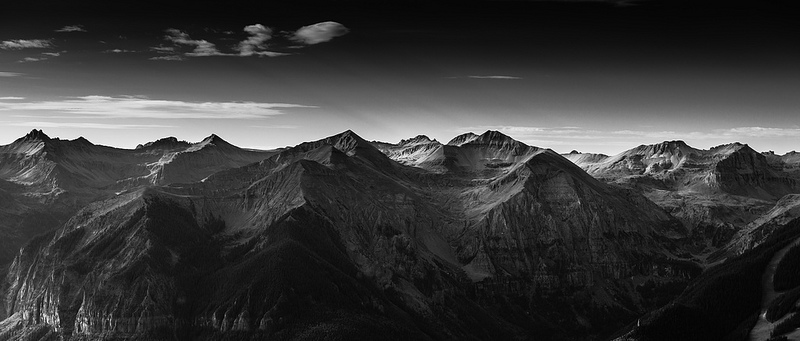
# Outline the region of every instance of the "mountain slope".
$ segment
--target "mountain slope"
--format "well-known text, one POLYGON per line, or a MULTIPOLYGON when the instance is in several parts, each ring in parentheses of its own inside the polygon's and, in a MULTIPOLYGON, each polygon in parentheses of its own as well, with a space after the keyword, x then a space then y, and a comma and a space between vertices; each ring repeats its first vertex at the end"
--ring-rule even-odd
POLYGON ((718 146, 707 150, 693 148, 680 141, 668 141, 653 145, 643 145, 610 157, 596 157, 571 154, 570 159, 594 176, 605 181, 636 189, 680 220, 691 232, 689 242, 694 244, 693 249, 695 253, 707 255, 722 248, 745 226, 769 210, 784 195, 800 192, 800 183, 763 155, 742 144, 736 143, 718 146))
MULTIPOLYGON (((287 149, 259 162, 221 171, 197 181, 133 190, 88 206, 62 227, 29 243, 15 261, 8 275, 8 309, 15 321, 23 321, 9 333, 22 333, 39 329, 87 338, 145 335, 150 339, 183 338, 202 339, 266 337, 312 339, 317 337, 423 339, 501 339, 598 335, 653 305, 633 289, 645 279, 684 283, 696 270, 679 256, 674 239, 685 233, 674 219, 634 192, 601 183, 554 152, 528 146, 496 132, 488 132, 459 146, 447 146, 451 153, 443 157, 444 170, 430 171, 397 163, 351 131, 287 149)), ((404 145, 432 143, 421 138, 404 145)))
MULTIPOLYGON (((34 130, 6 146, 0 146, 0 208, 0 239, 3 247, 0 251, 0 269, 4 270, 16 254, 19 247, 36 235, 60 226, 80 209, 91 202, 114 196, 125 191, 155 184, 166 184, 176 181, 196 181, 218 171, 262 160, 274 153, 247 151, 228 144, 217 137, 195 144, 191 144, 168 138, 144 145, 140 149, 129 150, 95 145, 83 138, 64 140, 50 137, 40 130, 34 130)), ((4 316, 6 309, 0 309, 0 316, 4 316)))
MULTIPOLYGON (((430 197, 452 223, 440 229, 457 251, 457 257, 472 280, 505 287, 508 283, 524 282, 518 289, 503 292, 524 295, 535 291, 537 296, 548 297, 549 291, 569 292, 576 295, 589 295, 588 303, 594 301, 591 297, 609 297, 607 291, 621 290, 615 280, 637 275, 658 277, 663 268, 679 277, 696 273, 691 263, 681 264, 675 240, 687 235, 681 224, 647 199, 633 191, 604 184, 552 151, 528 146, 492 130, 481 135, 468 136, 442 148, 444 152, 438 164, 446 166, 424 176, 421 191, 430 197), (599 291, 587 288, 605 288, 599 291)), ((600 309, 620 309, 630 316, 642 306, 604 300, 600 309)), ((576 328, 592 330, 601 327, 596 313, 585 311, 583 325, 576 323, 576 328)), ((591 309, 594 302, 580 308, 573 307, 572 319, 575 309, 591 309)), ((402 155, 390 152, 386 155, 402 160, 402 155)), ((619 296, 631 296, 629 291, 619 296)))
POLYGON ((463 297, 455 298, 466 310, 438 306, 430 298, 437 291, 451 297, 461 275, 446 248, 430 250, 442 243, 418 217, 427 208, 406 189, 374 167, 392 161, 376 159, 355 134, 347 133, 320 142, 302 145, 257 164, 217 174, 199 183, 159 188, 123 195, 132 198, 130 202, 107 201, 87 210, 83 217, 106 211, 112 215, 88 221, 77 218, 52 237, 54 242, 30 253, 53 254, 53 245, 64 244, 67 235, 78 234, 62 256, 66 261, 53 263, 47 259, 19 257, 13 269, 11 309, 34 318, 28 325, 42 321, 55 325, 47 316, 48 308, 37 306, 41 294, 24 291, 29 287, 46 287, 59 292, 52 300, 62 305, 80 298, 83 303, 69 304, 76 317, 72 323, 70 312, 59 319, 58 333, 96 335, 100 333, 150 335, 155 339, 172 336, 158 330, 183 324, 191 327, 186 333, 202 333, 204 339, 222 335, 238 335, 312 338, 321 333, 367 339, 369 335, 400 339, 433 337, 455 338, 475 330, 506 339, 513 329, 488 316, 463 297), (76 281, 84 287, 69 291, 38 279, 57 277, 62 271, 70 276, 96 276, 107 281, 76 281), (70 261, 84 262, 94 258, 115 268, 87 266, 90 274, 71 273, 70 261), (186 311, 172 305, 135 305, 137 301, 172 302, 183 294, 192 310, 186 311), (112 324, 129 322, 125 330, 110 329, 99 316, 113 308, 112 324), (30 266, 45 273, 22 274, 18 269, 30 266), (139 294, 122 296, 122 288, 138 288, 139 294), (469 327, 462 322, 481 317, 483 323, 469 327), (90 259, 83 256, 90 250, 107 250, 90 259), (125 302, 120 310, 108 305, 121 300, 125 302), (232 179, 251 179, 232 187, 232 179), (115 276, 122 276, 126 280, 113 285, 115 276), (210 272, 197 271, 199 263, 210 272), (464 320, 449 315, 467 314, 464 320), (106 236, 105 241, 87 236, 106 236), (119 221, 111 226, 101 221, 119 221), (118 245, 109 250, 107 243, 118 245), (191 288, 185 283, 199 283, 191 288))

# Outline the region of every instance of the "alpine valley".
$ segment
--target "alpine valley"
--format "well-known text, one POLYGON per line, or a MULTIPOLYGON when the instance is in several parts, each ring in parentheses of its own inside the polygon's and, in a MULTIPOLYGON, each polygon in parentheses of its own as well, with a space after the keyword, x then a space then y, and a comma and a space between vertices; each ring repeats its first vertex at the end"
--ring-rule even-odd
POLYGON ((127 149, 96 145, 85 139, 61 140, 36 129, 0 149, 0 303, 0 340, 650 340, 760 340, 799 337, 800 246, 800 153, 757 152, 745 144, 733 143, 702 150, 678 140, 639 146, 613 156, 575 152, 561 155, 549 149, 530 146, 496 131, 458 135, 446 144, 421 135, 394 143, 367 141, 351 131, 290 147, 265 151, 239 148, 214 135, 194 144, 169 137, 127 149))

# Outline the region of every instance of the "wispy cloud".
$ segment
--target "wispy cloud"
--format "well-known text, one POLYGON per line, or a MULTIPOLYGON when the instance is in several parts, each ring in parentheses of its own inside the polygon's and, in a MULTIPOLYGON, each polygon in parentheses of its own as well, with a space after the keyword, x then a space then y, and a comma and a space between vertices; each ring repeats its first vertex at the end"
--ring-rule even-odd
POLYGON ((43 52, 42 55, 48 55, 46 56, 56 57, 60 56, 62 52, 43 52))
POLYGON ((21 102, 0 102, 0 111, 28 112, 37 113, 60 114, 64 118, 122 118, 141 119, 145 118, 160 119, 255 119, 284 114, 286 109, 301 108, 318 108, 314 106, 284 103, 242 102, 192 102, 172 100, 165 100, 134 97, 85 96, 68 98, 62 100, 52 101, 21 102))
POLYGON ((268 40, 272 38, 272 30, 260 24, 245 26, 243 30, 251 35, 248 39, 240 42, 238 46, 238 50, 242 56, 248 56, 261 53, 257 50, 263 50, 267 48, 266 43, 268 40))
POLYGON ((171 28, 165 31, 167 34, 164 39, 180 45, 194 46, 194 50, 185 54, 188 56, 209 56, 220 55, 221 53, 217 50, 216 45, 205 40, 199 40, 191 39, 188 34, 177 29, 171 28))
POLYGON ((748 143, 742 139, 777 138, 795 138, 800 137, 800 128, 744 127, 739 127, 701 131, 647 130, 617 130, 611 131, 585 128, 581 127, 542 127, 520 126, 473 126, 459 128, 454 132, 459 133, 467 131, 472 131, 480 134, 487 130, 497 130, 523 142, 533 145, 551 147, 568 145, 585 144, 591 140, 601 141, 604 146, 632 147, 644 143, 655 143, 659 141, 679 140, 705 141, 709 143, 725 143, 738 141, 748 143))
POLYGON ((48 48, 53 47, 52 40, 50 39, 35 39, 29 40, 19 39, 17 40, 8 40, 0 42, 0 49, 11 50, 15 50, 31 48, 48 48))
POLYGON ((175 126, 147 124, 146 125, 128 124, 112 124, 100 123, 78 122, 57 122, 35 121, 30 122, 18 122, 10 123, 7 125, 16 126, 44 128, 70 128, 93 129, 142 129, 165 128, 171 128, 175 126))
POLYGON ((330 41, 336 37, 342 36, 348 33, 350 31, 345 26, 337 22, 328 21, 302 27, 295 32, 289 39, 308 45, 316 44, 330 41))
POLYGON ((175 48, 176 47, 159 45, 160 46, 150 47, 150 50, 154 51, 158 53, 171 53, 175 52, 175 48))
POLYGON ((56 32, 87 32, 83 27, 82 25, 68 25, 63 27, 60 29, 54 31, 56 32))
POLYGON ((25 98, 26 97, 9 96, 3 96, 5 97, 0 97, 0 100, 24 100, 25 98))
POLYGON ((21 60, 17 61, 21 63, 30 62, 34 62, 46 60, 49 58, 39 57, 26 57, 21 60))
POLYGON ((723 129, 715 129, 707 131, 692 131, 688 132, 666 131, 653 131, 625 130, 613 131, 611 134, 622 136, 628 136, 640 138, 687 139, 691 138, 696 139, 721 139, 730 140, 744 137, 755 138, 771 138, 794 137, 800 137, 800 128, 780 128, 752 126, 750 127, 738 127, 723 129))
POLYGON ((477 75, 471 75, 466 77, 466 78, 473 79, 485 79, 506 80, 518 80, 522 79, 521 77, 502 75, 483 75, 485 76, 477 75))
MULTIPOLYGON (((172 42, 177 45, 183 45, 194 46, 194 51, 183 53, 183 56, 192 57, 225 56, 229 57, 234 56, 244 57, 251 56, 262 56, 275 57, 287 55, 289 54, 264 50, 267 48, 266 41, 272 38, 272 30, 260 24, 245 26, 243 30, 252 36, 243 41, 233 48, 239 53, 226 53, 222 52, 212 43, 205 40, 197 40, 193 39, 186 33, 176 29, 167 29, 165 39, 172 42)), ((175 50, 168 47, 158 46, 160 47, 151 47, 151 50, 161 53, 173 53, 168 57, 155 57, 149 59, 153 60, 184 60, 175 54, 175 50)))
POLYGON ((149 58, 149 60, 155 60, 174 61, 180 61, 184 60, 184 58, 178 55, 168 55, 164 56, 158 56, 149 58))
POLYGON ((728 129, 723 131, 725 135, 732 136, 764 137, 800 137, 800 128, 782 128, 760 127, 739 127, 728 129))
POLYGON ((0 71, 0 77, 17 77, 22 76, 25 74, 14 72, 10 72, 0 71))
POLYGON ((275 129, 297 129, 301 127, 297 125, 257 125, 251 127, 256 128, 275 129))
POLYGON ((109 50, 105 50, 101 52, 106 53, 131 53, 138 52, 133 50, 119 49, 111 49, 109 50))

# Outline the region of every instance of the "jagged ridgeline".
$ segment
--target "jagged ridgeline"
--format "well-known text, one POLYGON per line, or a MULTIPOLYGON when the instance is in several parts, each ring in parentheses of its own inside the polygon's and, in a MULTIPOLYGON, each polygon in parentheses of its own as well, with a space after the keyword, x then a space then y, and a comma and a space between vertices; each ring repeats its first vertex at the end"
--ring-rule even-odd
POLYGON ((495 131, 460 136, 446 146, 422 136, 396 144, 367 142, 350 130, 341 134, 278 151, 258 153, 233 147, 214 135, 196 145, 166 138, 129 151, 32 134, 4 148, 4 168, 6 181, 53 201, 84 188, 88 197, 74 203, 68 221, 28 242, 10 264, 5 287, 6 316, 0 337, 7 339, 257 339, 316 339, 324 336, 348 339, 503 339, 596 337, 610 333, 676 294, 699 270, 677 242, 687 234, 680 222, 637 192, 598 181, 554 151, 530 146, 495 131), (21 185, 16 177, 42 164, 49 165, 36 181, 21 185), (66 177, 84 181, 73 188, 66 177), (76 168, 90 159, 95 167, 76 168))
MULTIPOLYGON (((0 190, 5 271, 3 318, 0 339, 24 340, 33 339, 315 339, 325 337, 348 339, 574 339, 606 337, 642 315, 671 301, 704 267, 728 256, 774 247, 770 237, 797 216, 799 199, 792 194, 798 189, 793 155, 760 154, 739 143, 700 151, 678 141, 634 148, 615 156, 573 153, 562 156, 546 149, 526 145, 496 131, 462 134, 446 144, 421 136, 393 143, 367 142, 351 131, 283 150, 255 151, 238 148, 213 135, 195 144, 168 137, 128 150, 95 145, 84 139, 60 140, 35 131, 0 149, 0 190), (748 214, 730 214, 745 206, 748 214)), ((704 312, 688 303, 654 313, 631 336, 649 336, 668 315, 669 321, 704 312)), ((744 300, 726 308, 732 321, 709 320, 709 329, 696 329, 708 336, 720 331, 740 330, 738 311, 750 311, 754 301, 744 300)), ((721 267, 698 279, 676 302, 707 302, 709 280, 721 267)), ((762 272, 758 260, 737 275, 751 279, 762 272)))

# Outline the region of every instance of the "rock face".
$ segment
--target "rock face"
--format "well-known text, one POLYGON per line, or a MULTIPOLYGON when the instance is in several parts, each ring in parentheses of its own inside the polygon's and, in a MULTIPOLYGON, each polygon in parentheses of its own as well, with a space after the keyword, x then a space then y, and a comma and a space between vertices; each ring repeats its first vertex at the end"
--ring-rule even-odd
POLYGON ((742 144, 736 143, 714 147, 709 150, 701 150, 690 147, 682 141, 669 141, 654 145, 643 145, 610 157, 576 154, 568 158, 595 177, 607 180, 669 190, 702 193, 712 193, 719 192, 768 200, 776 200, 784 195, 797 191, 800 187, 800 183, 781 172, 776 171, 765 156, 742 144), (643 176, 650 180, 642 180, 643 176))
MULTIPOLYGON (((50 137, 40 130, 34 130, 25 136, 6 146, 0 146, 0 233, 0 269, 3 274, 21 246, 33 237, 64 224, 70 217, 87 204, 145 186, 160 185, 183 181, 196 181, 218 171, 262 160, 274 153, 244 150, 228 144, 217 137, 208 139, 196 144, 181 142, 173 137, 146 144, 136 150, 128 150, 95 145, 83 138, 64 140, 50 137)), ((0 317, 5 317, 6 309, 0 309, 0 317)))
POLYGON ((737 232, 727 249, 732 254, 738 255, 759 245, 777 229, 787 224, 800 216, 800 194, 791 194, 785 196, 778 201, 774 207, 765 214, 759 217, 750 223, 743 229, 737 232))
POLYGON ((592 175, 607 182, 637 189, 654 202, 682 221, 691 232, 690 243, 694 244, 693 251, 711 253, 725 246, 741 229, 767 211, 784 195, 800 192, 800 181, 786 170, 790 167, 781 157, 760 154, 746 145, 736 143, 718 146, 707 150, 693 148, 680 141, 670 141, 652 145, 643 145, 614 156, 606 157, 573 153, 566 157, 592 175))
POLYGON ((782 155, 776 155, 773 151, 761 153, 765 156, 768 163, 775 169, 783 172, 796 179, 800 179, 800 152, 792 151, 782 155))
MULTIPOLYGON (((314 339, 323 337, 353 339, 503 339, 597 335, 652 307, 635 289, 645 281, 685 283, 697 269, 677 255, 684 252, 674 242, 687 234, 678 221, 634 191, 602 183, 556 153, 526 145, 492 130, 446 147, 422 136, 382 147, 387 154, 413 165, 423 153, 437 168, 411 167, 395 161, 349 130, 341 134, 289 148, 262 161, 214 173, 197 181, 142 187, 87 205, 60 228, 32 240, 18 253, 7 275, 6 301, 8 312, 7 335, 19 335, 43 328, 66 339, 267 339, 314 339), (437 153, 402 152, 419 146, 436 146, 437 153)), ((191 147, 197 150, 228 148, 213 137, 191 147)))

